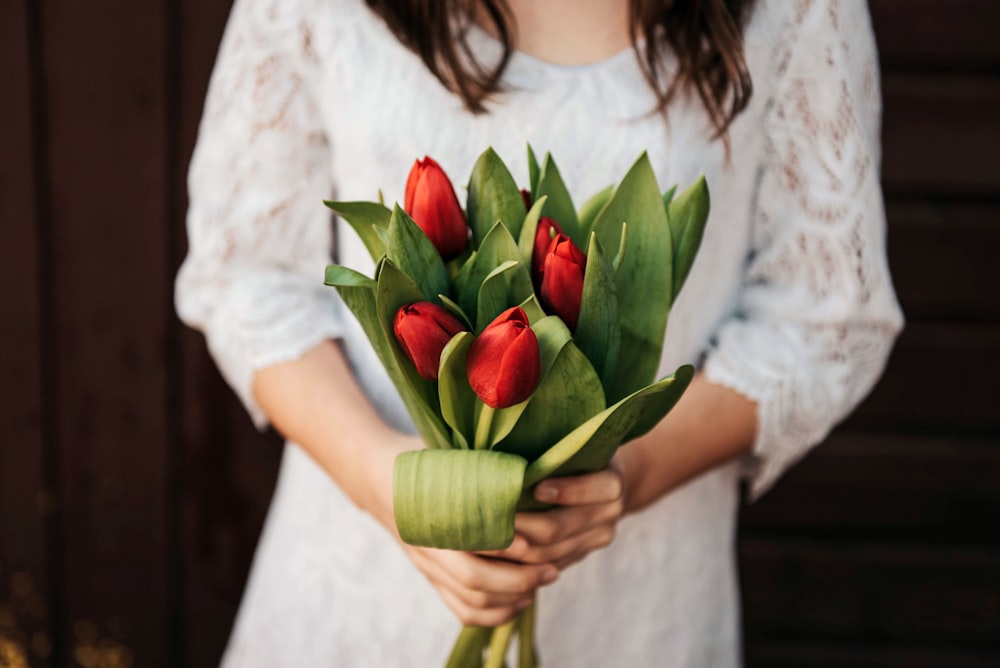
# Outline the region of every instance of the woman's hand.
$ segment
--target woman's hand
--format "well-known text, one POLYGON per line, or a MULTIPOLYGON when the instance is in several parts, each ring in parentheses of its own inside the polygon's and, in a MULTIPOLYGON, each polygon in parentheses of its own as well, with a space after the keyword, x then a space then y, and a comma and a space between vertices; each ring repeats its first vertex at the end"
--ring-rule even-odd
POLYGON ((503 558, 516 560, 528 564, 555 564, 560 570, 582 559, 590 553, 609 545, 614 538, 617 523, 625 513, 625 478, 620 457, 616 456, 608 468, 595 473, 543 481, 535 489, 535 499, 556 505, 548 511, 519 513, 516 517, 515 528, 518 537, 524 539, 523 543, 517 539, 509 548, 493 554, 503 558))

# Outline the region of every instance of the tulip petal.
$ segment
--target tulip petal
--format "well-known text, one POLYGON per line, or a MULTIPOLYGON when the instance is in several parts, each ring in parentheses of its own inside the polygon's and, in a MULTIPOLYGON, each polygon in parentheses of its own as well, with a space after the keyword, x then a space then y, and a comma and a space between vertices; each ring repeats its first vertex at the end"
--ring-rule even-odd
POLYGON ((477 399, 468 382, 466 371, 466 357, 469 347, 474 339, 470 332, 462 332, 451 339, 442 352, 438 380, 438 391, 443 420, 454 430, 454 434, 460 438, 459 443, 466 449, 470 448, 475 431, 475 416, 477 399))
POLYGON ((402 306, 423 300, 424 296, 417 284, 388 260, 384 260, 379 266, 377 273, 377 285, 375 291, 375 307, 382 332, 399 372, 398 377, 393 377, 394 384, 404 399, 412 396, 412 402, 407 402, 407 407, 428 447, 451 448, 450 430, 442 419, 436 383, 423 379, 406 357, 396 340, 393 330, 393 323, 397 312, 402 306))
POLYGON ((575 333, 575 342, 591 363, 601 380, 603 386, 611 382, 616 368, 620 342, 620 331, 619 326, 620 310, 615 271, 596 236, 591 234, 579 317, 575 333))
POLYGON ((397 205, 391 214, 386 254, 389 260, 416 283, 423 295, 422 299, 434 300, 438 294, 451 294, 451 289, 447 270, 437 250, 427 236, 404 210, 397 205))
POLYGON ((681 367, 671 376, 644 387, 592 417, 568 434, 529 465, 525 475, 525 489, 529 488, 545 478, 596 471, 606 467, 618 446, 625 442, 628 437, 636 432, 637 425, 650 428, 661 420, 675 404, 692 379, 694 371, 690 364, 681 367))
POLYGON ((403 541, 412 545, 461 550, 497 550, 509 546, 514 537, 514 514, 522 490, 526 461, 519 456, 487 450, 422 450, 402 453, 395 460, 393 479, 394 512, 397 528, 403 541))
POLYGON ((584 238, 588 238, 592 232, 594 222, 600 213, 610 200, 614 190, 614 185, 609 185, 604 189, 595 194, 582 205, 579 212, 579 222, 581 234, 584 238))
POLYGON ((487 234, 498 220, 503 222, 514 239, 518 237, 525 215, 524 203, 519 189, 509 171, 497 154, 490 147, 478 159, 473 168, 468 190, 467 210, 470 224, 475 239, 480 245, 487 234))
MULTIPOLYGON (((388 330, 384 329, 378 312, 377 301, 378 284, 373 280, 349 268, 331 264, 326 270, 325 283, 336 288, 341 298, 358 320, 400 395, 419 432, 428 446, 434 448, 449 448, 451 444, 446 428, 439 417, 433 413, 411 388, 405 368, 422 383, 426 383, 407 360, 402 358, 391 329, 391 316, 388 330)), ((388 262, 380 263, 379 275, 383 274, 380 266, 388 262)))
POLYGON ((617 367, 609 383, 609 401, 615 401, 652 382, 657 372, 671 299, 672 263, 671 236, 660 190, 647 155, 643 154, 630 169, 594 223, 594 232, 608 255, 618 254, 621 240, 621 225, 624 220, 628 223, 627 247, 617 273, 617 281, 621 312, 621 341, 617 367))
POLYGON ((363 201, 353 202, 344 202, 324 200, 324 204, 347 222, 355 231, 363 242, 373 261, 377 263, 385 253, 385 243, 378 230, 387 231, 391 215, 391 211, 381 204, 363 201))
POLYGON ((705 178, 703 175, 668 205, 667 210, 672 235, 674 260, 673 264, 672 295, 675 299, 690 271, 701 243, 709 214, 710 204, 710 196, 705 178))
POLYGON ((576 211, 569 192, 564 183, 555 161, 550 154, 546 154, 540 173, 536 197, 544 196, 548 198, 541 215, 554 219, 560 226, 565 234, 571 238, 578 247, 582 248, 586 245, 587 237, 581 235, 581 229, 576 211))

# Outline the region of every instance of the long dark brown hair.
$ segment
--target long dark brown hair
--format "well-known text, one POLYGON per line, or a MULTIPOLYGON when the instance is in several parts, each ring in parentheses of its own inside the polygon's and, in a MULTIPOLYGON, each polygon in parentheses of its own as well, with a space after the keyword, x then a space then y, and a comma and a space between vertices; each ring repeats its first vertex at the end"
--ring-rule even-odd
MULTIPOLYGON (((742 31, 754 0, 630 0, 630 34, 633 47, 644 74, 657 98, 656 111, 663 112, 680 93, 690 91, 698 96, 718 136, 724 136, 732 120, 746 107, 753 89, 743 52, 742 31), (665 56, 673 51, 676 65, 668 71, 665 56)), ((420 57, 431 72, 450 90, 459 96, 468 110, 474 113, 486 113, 486 100, 499 91, 502 75, 514 48, 514 20, 506 0, 366 0, 370 8, 383 18, 397 38, 420 57), (502 55, 496 63, 484 64, 474 56, 460 22, 476 14, 477 3, 483 7, 503 48, 502 55)))

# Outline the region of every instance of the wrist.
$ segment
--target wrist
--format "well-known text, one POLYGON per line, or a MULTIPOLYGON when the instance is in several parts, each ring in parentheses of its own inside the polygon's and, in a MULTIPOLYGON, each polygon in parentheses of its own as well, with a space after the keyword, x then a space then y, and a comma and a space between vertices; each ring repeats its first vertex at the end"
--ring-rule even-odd
POLYGON ((639 442, 634 441, 623 445, 616 452, 614 461, 622 477, 624 501, 625 507, 624 512, 629 513, 639 510, 644 505, 641 501, 641 490, 643 486, 644 473, 648 470, 645 451, 639 442))

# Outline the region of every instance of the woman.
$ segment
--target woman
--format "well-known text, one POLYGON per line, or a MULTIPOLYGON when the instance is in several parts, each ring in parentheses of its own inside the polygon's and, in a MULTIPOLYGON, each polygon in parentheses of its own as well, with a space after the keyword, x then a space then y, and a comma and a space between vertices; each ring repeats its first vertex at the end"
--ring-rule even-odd
POLYGON ((217 62, 191 172, 190 251, 177 282, 178 311, 186 322, 205 331, 213 357, 260 427, 271 421, 288 439, 279 482, 227 654, 225 666, 422 666, 442 664, 460 623, 494 625, 509 619, 540 591, 539 643, 549 666, 732 666, 740 664, 733 536, 740 477, 749 476, 751 497, 759 496, 862 398, 879 375, 901 322, 885 260, 883 210, 878 182, 879 90, 873 36, 864 3, 823 0, 795 2, 645 1, 371 2, 356 0, 237 0, 217 62), (700 254, 672 313, 661 370, 699 361, 701 370, 683 400, 651 434, 623 447, 607 471, 539 486, 538 496, 561 507, 542 515, 518 515, 516 542, 502 553, 482 555, 407 547, 395 537, 391 505, 391 466, 396 453, 421 446, 399 400, 357 324, 319 279, 333 248, 338 261, 370 274, 368 253, 346 225, 332 231, 321 198, 371 199, 378 187, 398 201, 413 158, 430 154, 454 177, 468 174, 477 155, 491 144, 526 185, 521 156, 527 143, 554 155, 577 203, 621 176, 645 149, 661 183, 687 185, 704 171, 713 194, 712 212, 700 254))

